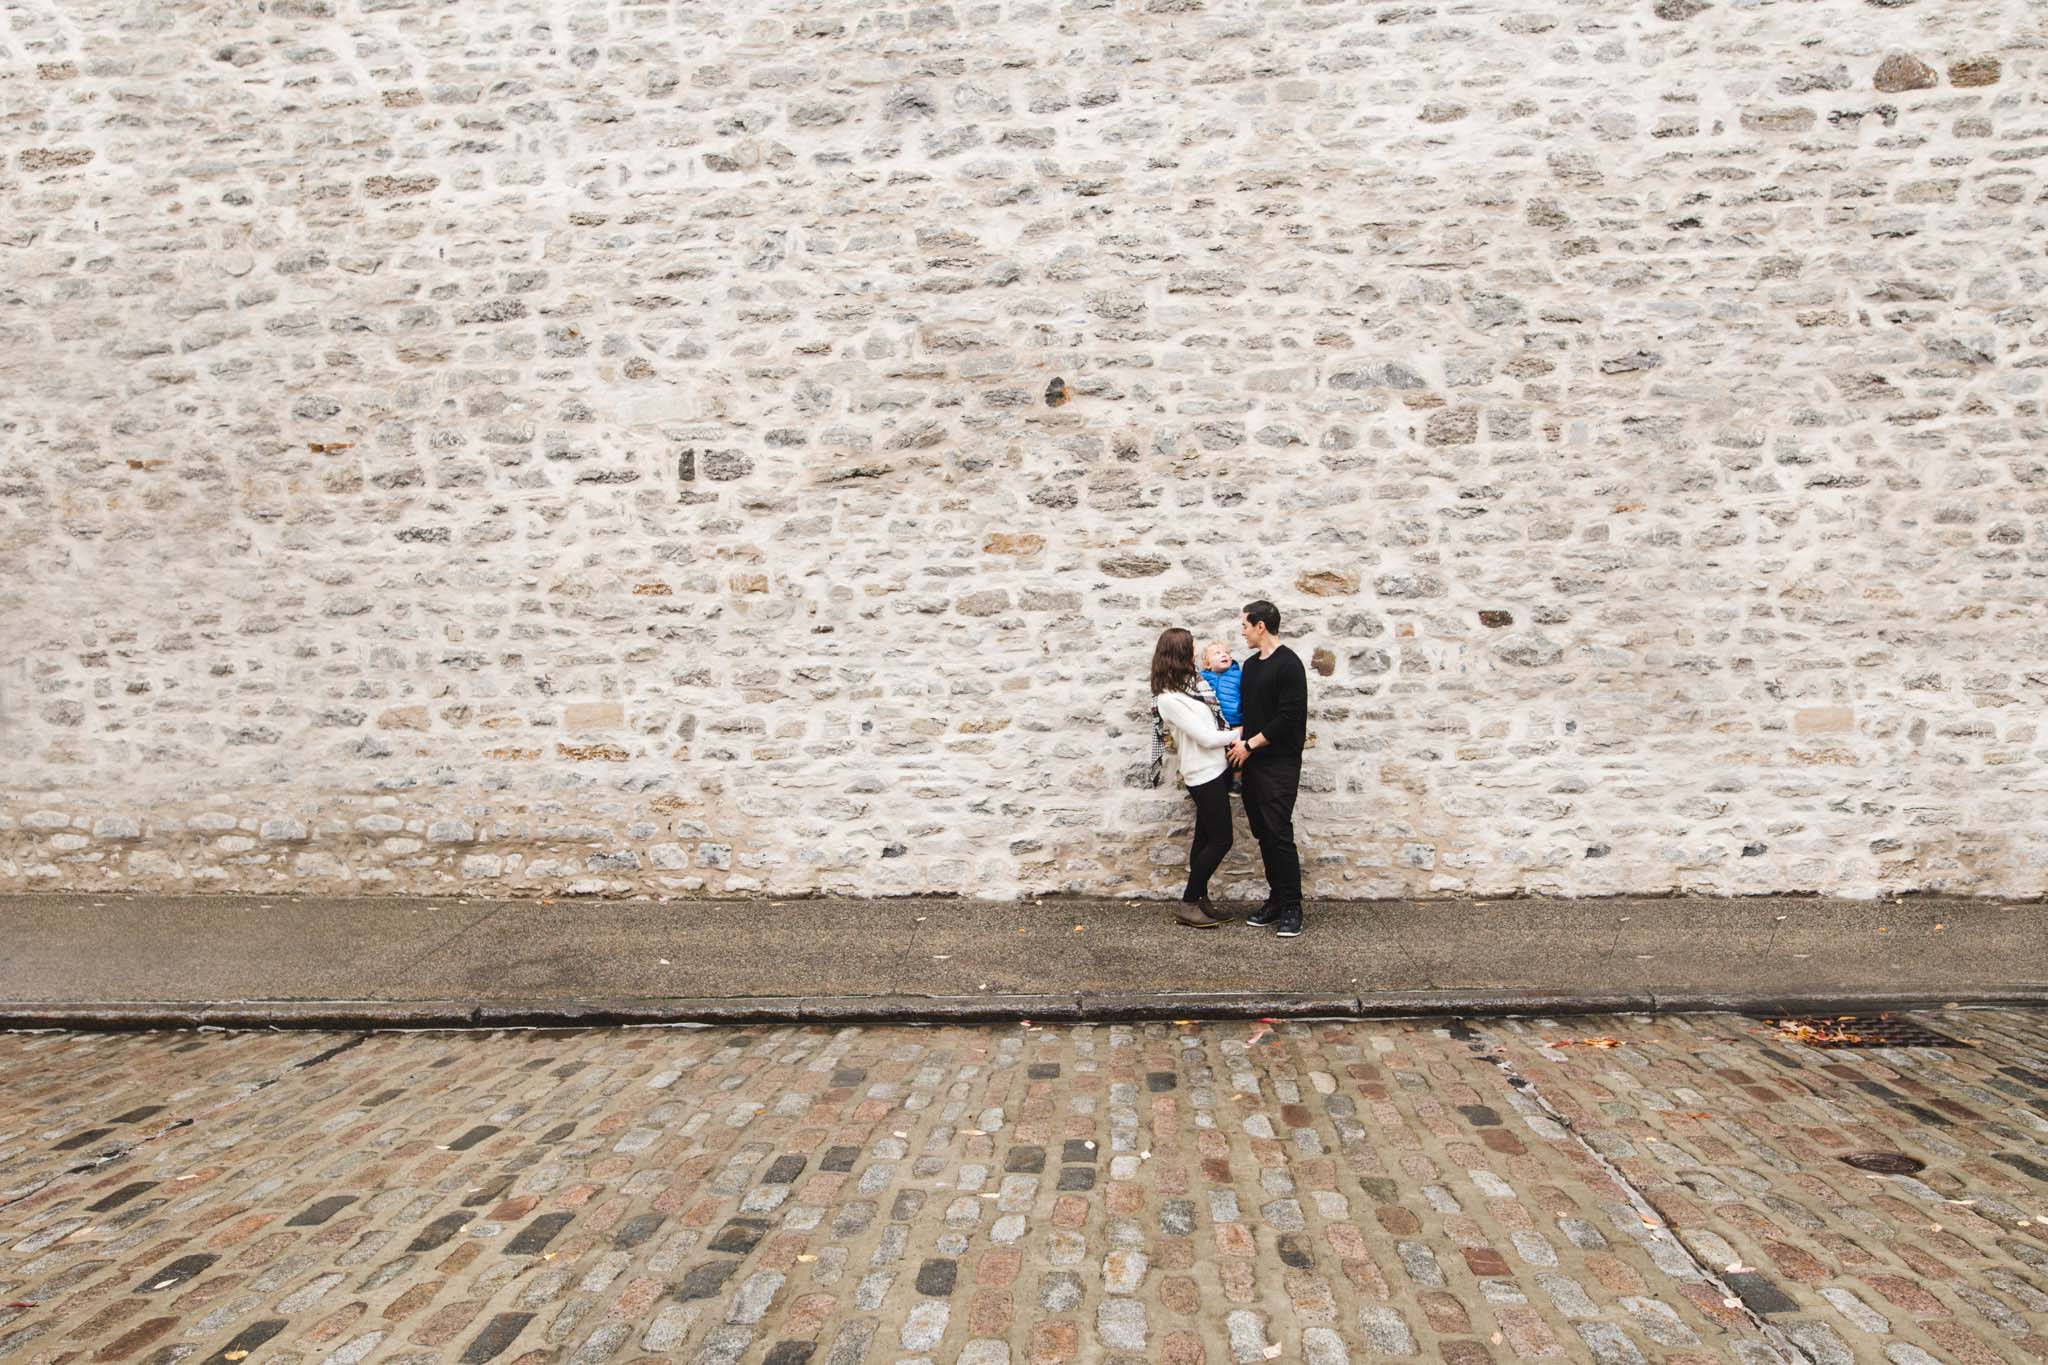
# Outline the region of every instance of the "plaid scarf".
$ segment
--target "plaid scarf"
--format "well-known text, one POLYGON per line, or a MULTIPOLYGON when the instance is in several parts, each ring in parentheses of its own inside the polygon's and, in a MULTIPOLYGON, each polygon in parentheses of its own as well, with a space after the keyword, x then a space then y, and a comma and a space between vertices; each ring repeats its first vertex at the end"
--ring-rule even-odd
MULTIPOLYGON (((1152 709, 1152 742, 1147 784, 1152 787, 1159 787, 1163 781, 1164 757, 1168 743, 1166 727, 1155 703, 1152 709)), ((1188 693, 1207 704, 1219 730, 1229 728, 1213 690, 1208 682, 1198 672, 1188 693)))

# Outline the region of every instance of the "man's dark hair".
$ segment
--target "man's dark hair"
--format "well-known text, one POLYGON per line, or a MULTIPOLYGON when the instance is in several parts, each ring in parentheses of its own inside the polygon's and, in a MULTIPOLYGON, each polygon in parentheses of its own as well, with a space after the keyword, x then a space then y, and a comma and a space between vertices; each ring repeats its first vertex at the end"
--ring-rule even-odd
POLYGON ((1278 634, 1281 618, 1278 608, 1270 601, 1260 599, 1247 604, 1243 609, 1243 615, 1250 623, 1264 626, 1269 632, 1278 634))

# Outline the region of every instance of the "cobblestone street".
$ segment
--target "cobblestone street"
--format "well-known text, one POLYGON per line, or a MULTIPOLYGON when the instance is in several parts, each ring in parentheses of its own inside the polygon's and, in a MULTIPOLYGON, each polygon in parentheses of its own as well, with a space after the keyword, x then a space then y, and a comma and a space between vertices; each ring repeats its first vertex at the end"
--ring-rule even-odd
POLYGON ((2048 1013, 1984 1010, 1915 1015, 1956 1047, 1822 1050, 1777 1040, 1764 1022, 1730 1015, 1538 1020, 801 1029, 792 1027, 504 1033, 16 1035, 0 1039, 0 1358, 10 1361, 401 1362, 1008 1362, 1515 1361, 2012 1361, 2048 1359, 2048 1013), (1870 1174, 1840 1160, 1863 1150, 1898 1150, 1927 1163, 1917 1175, 1870 1174))

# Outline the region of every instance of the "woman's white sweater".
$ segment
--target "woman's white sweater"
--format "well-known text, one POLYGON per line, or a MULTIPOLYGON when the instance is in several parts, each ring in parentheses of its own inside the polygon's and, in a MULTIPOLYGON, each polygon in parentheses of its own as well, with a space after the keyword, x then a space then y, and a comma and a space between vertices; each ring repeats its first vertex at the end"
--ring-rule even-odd
POLYGON ((1186 693, 1163 692, 1154 699, 1160 716, 1174 736, 1182 779, 1190 787, 1213 780, 1224 772, 1227 766, 1226 748, 1240 736, 1237 729, 1218 729, 1211 711, 1201 699, 1186 693))

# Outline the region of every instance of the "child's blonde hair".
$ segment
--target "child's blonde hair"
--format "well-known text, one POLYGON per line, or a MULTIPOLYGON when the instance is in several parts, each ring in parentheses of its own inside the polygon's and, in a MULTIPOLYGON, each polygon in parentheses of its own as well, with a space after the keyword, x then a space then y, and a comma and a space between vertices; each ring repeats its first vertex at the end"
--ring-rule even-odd
POLYGON ((1213 651, 1222 650, 1227 660, 1230 654, 1230 648, 1226 641, 1218 639, 1209 639, 1202 644, 1199 659, 1199 666, 1204 670, 1208 670, 1213 651))

